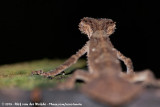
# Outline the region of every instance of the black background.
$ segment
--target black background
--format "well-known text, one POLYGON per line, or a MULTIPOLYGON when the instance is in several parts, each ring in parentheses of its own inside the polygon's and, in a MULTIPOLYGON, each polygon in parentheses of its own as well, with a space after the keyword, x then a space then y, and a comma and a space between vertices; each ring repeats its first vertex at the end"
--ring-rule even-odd
POLYGON ((159 23, 160 16, 159 15, 159 3, 154 1, 140 1, 119 0, 115 1, 111 0, 75 0, 71 1, 67 0, 5 0, 0 2, 0 64, 6 64, 24 61, 46 58, 67 58, 73 54, 84 45, 88 38, 78 30, 78 26, 80 19, 84 17, 105 18, 110 18, 117 22, 117 28, 115 33, 111 36, 111 40, 114 46, 119 50, 126 56, 130 57, 133 62, 135 70, 140 70, 148 68, 154 71, 157 77, 160 77, 160 59, 159 46, 160 42, 159 37, 160 36, 159 23))

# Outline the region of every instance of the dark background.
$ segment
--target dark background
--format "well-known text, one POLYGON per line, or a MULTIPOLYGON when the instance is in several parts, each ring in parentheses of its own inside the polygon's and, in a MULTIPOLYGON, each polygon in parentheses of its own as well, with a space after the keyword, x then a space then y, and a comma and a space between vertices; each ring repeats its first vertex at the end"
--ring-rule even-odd
POLYGON ((117 49, 121 51, 124 55, 130 57, 132 60, 136 71, 148 68, 152 70, 156 73, 157 77, 160 77, 160 54, 159 49, 160 43, 159 38, 160 34, 159 29, 159 3, 154 1, 140 1, 119 0, 115 1, 111 0, 75 0, 71 1, 67 0, 5 0, 0 2, 0 64, 6 64, 24 61, 47 58, 53 59, 56 58, 67 58, 73 54, 84 45, 88 38, 78 30, 78 26, 80 19, 84 17, 105 18, 110 18, 117 22, 117 28, 115 33, 111 37, 112 42, 117 49))

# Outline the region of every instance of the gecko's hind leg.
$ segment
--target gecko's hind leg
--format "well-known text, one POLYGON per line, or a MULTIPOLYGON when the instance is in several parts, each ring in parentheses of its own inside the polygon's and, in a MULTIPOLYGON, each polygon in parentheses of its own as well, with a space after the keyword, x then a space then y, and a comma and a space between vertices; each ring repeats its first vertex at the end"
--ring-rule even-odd
POLYGON ((72 76, 68 78, 65 82, 62 83, 57 86, 57 89, 64 90, 66 90, 73 89, 75 85, 76 80, 83 80, 81 81, 87 82, 91 80, 92 78, 91 79, 92 76, 89 72, 84 70, 79 69, 75 71, 72 76))
POLYGON ((137 71, 133 77, 133 80, 132 80, 134 83, 139 82, 143 85, 146 86, 151 86, 160 87, 160 80, 157 80, 154 75, 152 71, 148 69, 138 72, 137 71))

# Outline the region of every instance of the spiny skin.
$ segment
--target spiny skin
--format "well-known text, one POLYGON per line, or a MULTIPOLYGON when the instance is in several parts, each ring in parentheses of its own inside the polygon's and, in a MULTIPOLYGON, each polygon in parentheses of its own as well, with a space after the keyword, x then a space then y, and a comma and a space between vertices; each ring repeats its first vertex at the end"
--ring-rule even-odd
POLYGON ((113 72, 109 72, 109 76, 112 73, 121 71, 121 68, 120 63, 118 59, 119 59, 123 60, 127 67, 127 71, 129 74, 133 74, 133 68, 132 61, 128 58, 115 49, 110 41, 109 36, 114 32, 115 28, 115 22, 114 22, 110 19, 99 19, 89 18, 87 17, 82 19, 79 25, 80 28, 79 28, 81 32, 88 35, 89 40, 88 44, 88 48, 89 48, 87 52, 88 54, 89 71, 92 72, 94 69, 94 73, 96 72, 109 71, 108 69, 109 69, 113 70, 114 68, 117 69, 113 72), (104 68, 101 67, 103 66, 104 68))
POLYGON ((110 41, 109 36, 114 32, 115 28, 115 22, 114 22, 110 19, 97 19, 85 17, 81 21, 79 25, 79 28, 81 32, 88 35, 89 40, 84 47, 78 51, 75 55, 73 55, 66 61, 61 65, 54 70, 53 70, 49 72, 45 73, 42 71, 36 71, 31 73, 33 74, 37 74, 42 75, 47 77, 54 76, 61 73, 62 72, 73 64, 76 63, 79 58, 80 57, 87 52, 88 62, 89 71, 87 72, 83 70, 76 70, 72 76, 64 83, 61 84, 56 88, 61 89, 73 89, 75 84, 75 81, 78 79, 82 80, 87 83, 81 88, 82 92, 86 93, 90 97, 102 102, 105 103, 109 104, 113 106, 117 106, 125 103, 131 100, 138 95, 138 94, 141 90, 141 86, 133 84, 132 82, 141 81, 148 81, 145 83, 148 83, 151 79, 153 83, 155 82, 153 76, 151 78, 151 72, 147 70, 147 71, 137 74, 134 73, 133 68, 132 61, 128 58, 126 57, 113 47, 112 43, 110 41), (119 60, 123 61, 127 68, 127 73, 122 72, 119 60), (146 78, 150 77, 150 79, 146 78))

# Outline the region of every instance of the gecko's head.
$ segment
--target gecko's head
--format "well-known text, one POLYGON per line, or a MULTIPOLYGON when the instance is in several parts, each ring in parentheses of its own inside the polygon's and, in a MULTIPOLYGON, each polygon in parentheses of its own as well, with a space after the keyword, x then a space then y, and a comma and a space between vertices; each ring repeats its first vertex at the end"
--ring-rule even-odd
POLYGON ((111 35, 114 31, 116 27, 115 22, 110 19, 97 19, 85 17, 85 18, 82 19, 79 25, 79 28, 81 32, 87 35, 88 35, 89 39, 91 37, 94 32, 100 30, 98 31, 102 30, 106 32, 107 36, 111 35))

